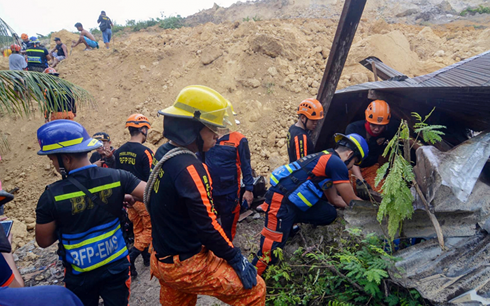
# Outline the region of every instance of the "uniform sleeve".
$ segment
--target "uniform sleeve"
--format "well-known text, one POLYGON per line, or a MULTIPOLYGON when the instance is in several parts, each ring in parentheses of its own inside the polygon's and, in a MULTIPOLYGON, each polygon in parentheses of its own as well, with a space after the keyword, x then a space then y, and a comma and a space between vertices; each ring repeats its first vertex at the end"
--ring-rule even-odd
POLYGON ((97 157, 98 153, 96 152, 95 152, 91 155, 90 159, 90 163, 92 163, 92 164, 96 162, 98 159, 99 161, 98 155, 97 157))
POLYGON ((38 202, 36 210, 36 223, 39 224, 46 224, 55 221, 55 211, 54 200, 49 191, 50 190, 45 190, 44 192, 39 199, 38 202))
POLYGON ((127 171, 123 170, 118 170, 120 174, 121 187, 122 187, 124 193, 127 194, 131 194, 141 181, 135 176, 131 173, 127 171))
POLYGON ((114 166, 116 169, 120 169, 121 167, 121 165, 119 159, 119 150, 120 148, 114 152, 115 162, 114 166))
POLYGON ((308 144, 305 146, 305 149, 304 156, 314 153, 314 145, 311 139, 311 137, 307 136, 307 141, 304 143, 308 144))
POLYGON ((328 160, 325 172, 327 176, 331 178, 334 184, 349 183, 349 176, 347 167, 341 159, 334 155, 328 160))
POLYGON ((345 131, 346 136, 347 135, 353 133, 357 133, 356 129, 355 128, 353 123, 352 123, 348 125, 345 131))
POLYGON ((144 177, 145 177, 147 181, 149 178, 152 166, 154 154, 153 153, 151 149, 146 148, 144 151, 144 153, 142 159, 143 171, 144 177))
POLYGON ((245 137, 240 140, 240 142, 238 146, 238 151, 240 158, 241 169, 243 178, 243 182, 245 185, 245 189, 248 191, 253 191, 253 178, 251 164, 250 152, 248 142, 248 141, 245 137))
POLYGON ((190 165, 178 175, 175 181, 176 188, 180 196, 184 198, 189 216, 196 227, 199 234, 200 241, 204 245, 219 257, 229 261, 235 256, 238 251, 227 237, 217 219, 212 200, 211 190, 211 186, 208 173, 202 164, 197 162, 190 165))
POLYGON ((4 257, 4 256, 0 254, 0 287, 7 287, 11 284, 15 277, 10 267, 4 257))

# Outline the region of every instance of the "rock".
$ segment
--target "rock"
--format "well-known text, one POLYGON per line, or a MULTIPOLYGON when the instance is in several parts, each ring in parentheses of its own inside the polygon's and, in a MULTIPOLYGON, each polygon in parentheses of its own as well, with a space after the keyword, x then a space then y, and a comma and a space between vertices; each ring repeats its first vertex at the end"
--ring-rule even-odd
POLYGON ((369 81, 368 76, 364 73, 354 73, 350 76, 349 80, 351 83, 356 84, 360 84, 365 83, 369 81))
POLYGON ((24 223, 16 219, 11 219, 14 221, 13 224, 11 232, 12 234, 12 249, 13 251, 22 244, 23 244, 23 240, 27 237, 28 234, 27 227, 24 223))
POLYGON ((203 49, 201 55, 201 61, 203 65, 207 65, 210 64, 223 55, 223 51, 218 48, 214 47, 207 47, 203 49))
POLYGON ((268 143, 269 147, 273 147, 275 145, 276 141, 276 139, 278 136, 277 132, 273 132, 268 135, 268 143))
POLYGON ((29 230, 33 230, 35 227, 36 223, 34 222, 30 223, 29 222, 26 226, 28 231, 29 230))
POLYGON ((35 218, 31 217, 26 217, 24 220, 25 223, 31 223, 35 222, 35 218))
POLYGON ((420 12, 420 10, 416 8, 412 8, 395 15, 397 17, 406 17, 411 15, 416 14, 420 12))
POLYGON ((256 88, 260 86, 261 84, 262 83, 258 80, 254 78, 252 79, 239 80, 239 81, 243 86, 248 87, 256 88))
POLYGON ((268 70, 269 74, 272 76, 278 75, 276 74, 278 73, 276 68, 274 67, 270 67, 268 70))
POLYGON ((147 69, 148 68, 144 65, 140 65, 140 69, 145 70, 143 69, 147 69))
POLYGON ((441 57, 445 55, 445 52, 442 50, 440 50, 434 53, 434 57, 441 57))
POLYGON ((274 58, 280 55, 282 55, 283 51, 283 47, 282 46, 277 39, 269 35, 262 34, 257 36, 250 41, 250 46, 252 50, 257 53, 262 53, 271 57, 274 58))

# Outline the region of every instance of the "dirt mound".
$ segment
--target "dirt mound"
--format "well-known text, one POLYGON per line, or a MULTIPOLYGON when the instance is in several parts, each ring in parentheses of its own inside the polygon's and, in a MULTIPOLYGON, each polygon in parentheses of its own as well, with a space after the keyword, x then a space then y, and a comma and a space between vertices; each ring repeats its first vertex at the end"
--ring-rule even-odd
POLYGON ((72 41, 77 41, 79 37, 79 34, 75 34, 64 29, 63 30, 56 32, 52 33, 51 36, 50 46, 49 47, 50 49, 55 47, 56 43, 54 42, 54 38, 56 37, 60 38, 62 43, 64 43, 67 47, 69 53, 71 49, 73 53, 74 52, 80 52, 84 50, 84 49, 85 48, 80 45, 72 50, 71 45, 72 45, 72 41))
MULTIPOLYGON (((240 131, 249 138, 253 166, 259 174, 267 175, 274 168, 287 162, 286 145, 287 128, 296 120, 295 110, 300 101, 317 94, 336 28, 336 21, 325 19, 294 19, 285 21, 278 20, 225 23, 218 25, 210 23, 173 30, 164 30, 157 27, 117 37, 114 48, 81 52, 82 47, 76 49, 70 58, 58 65, 60 76, 89 90, 97 101, 97 106, 81 106, 76 120, 84 125, 91 134, 101 131, 108 132, 117 148, 130 138, 123 124, 130 114, 138 112, 148 115, 154 128, 150 135, 150 147, 156 149, 162 142, 162 119, 157 117, 157 111, 172 104, 179 91, 185 86, 193 84, 207 85, 219 91, 232 102, 241 122, 240 131)), ((472 27, 461 27, 450 31, 441 26, 435 29, 364 20, 360 25, 345 69, 340 79, 339 88, 373 80, 373 75, 357 62, 368 56, 376 56, 394 68, 410 76, 426 74, 464 58, 478 54, 488 46, 488 32, 472 27)), ((6 205, 6 214, 25 226, 26 233, 15 243, 20 246, 33 238, 32 225, 37 201, 45 186, 59 178, 47 158, 35 155, 38 148, 35 131, 45 122, 41 115, 27 119, 3 117, 0 123, 0 133, 7 136, 10 150, 1 152, 0 177, 6 190, 20 187, 15 200, 6 205)), ((64 30, 53 34, 68 45, 77 35, 64 30)))

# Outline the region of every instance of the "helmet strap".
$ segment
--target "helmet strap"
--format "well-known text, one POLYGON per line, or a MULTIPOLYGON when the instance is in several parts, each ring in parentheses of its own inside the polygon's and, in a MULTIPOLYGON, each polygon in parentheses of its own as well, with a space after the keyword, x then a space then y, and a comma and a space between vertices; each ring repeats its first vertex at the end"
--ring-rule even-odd
POLYGON ((141 143, 145 143, 147 139, 147 135, 148 133, 143 131, 143 128, 140 128, 140 133, 144 135, 145 136, 145 140, 141 143))
POLYGON ((67 173, 62 159, 61 154, 57 154, 58 163, 59 167, 60 174, 62 175, 62 179, 66 179, 67 177, 67 173))

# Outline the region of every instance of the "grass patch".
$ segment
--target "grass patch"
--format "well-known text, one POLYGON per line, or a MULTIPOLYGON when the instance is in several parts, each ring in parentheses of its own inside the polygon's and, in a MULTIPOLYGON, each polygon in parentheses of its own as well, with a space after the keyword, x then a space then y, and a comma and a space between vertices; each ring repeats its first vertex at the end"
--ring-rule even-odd
POLYGON ((481 5, 476 8, 467 8, 460 13, 461 16, 474 15, 478 13, 479 14, 490 14, 490 7, 485 7, 481 5))

